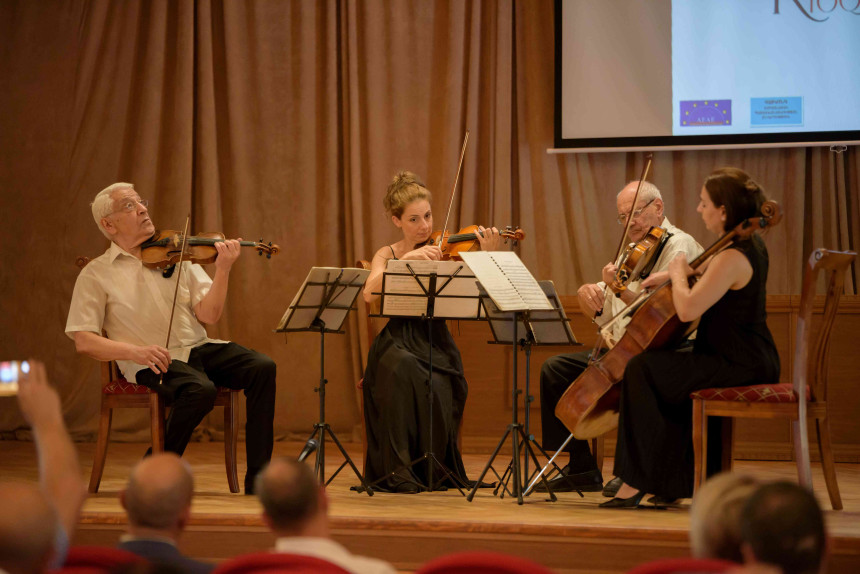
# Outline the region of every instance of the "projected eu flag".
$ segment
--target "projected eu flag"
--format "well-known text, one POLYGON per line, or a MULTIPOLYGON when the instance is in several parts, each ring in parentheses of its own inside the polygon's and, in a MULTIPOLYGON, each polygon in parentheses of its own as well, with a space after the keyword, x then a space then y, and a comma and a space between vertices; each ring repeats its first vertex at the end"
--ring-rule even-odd
POLYGON ((730 126, 732 122, 731 104, 733 100, 727 99, 720 100, 684 100, 680 101, 680 127, 708 126, 730 126))

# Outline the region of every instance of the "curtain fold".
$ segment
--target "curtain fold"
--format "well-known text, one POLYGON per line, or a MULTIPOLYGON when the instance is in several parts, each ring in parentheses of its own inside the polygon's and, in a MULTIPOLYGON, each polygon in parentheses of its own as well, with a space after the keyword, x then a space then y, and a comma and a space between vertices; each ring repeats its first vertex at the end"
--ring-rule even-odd
MULTIPOLYGON (((627 181, 638 177, 645 159, 641 153, 553 154, 554 86, 553 1, 545 0, 484 2, 452 0, 295 0, 222 1, 3 0, 0 11, 0 191, 3 203, 0 245, 5 247, 0 276, 0 358, 41 357, 61 390, 67 421, 76 438, 92 438, 97 424, 99 384, 97 363, 77 354, 63 330, 77 270, 72 263, 77 255, 98 256, 108 245, 90 217, 89 203, 99 190, 116 181, 133 181, 160 228, 181 228, 190 212, 193 232, 222 231, 229 237, 278 242, 282 252, 268 261, 247 249, 232 272, 226 314, 210 333, 270 354, 279 366, 275 434, 308 435, 317 417, 320 342, 317 333, 276 335, 271 332, 312 266, 350 266, 399 238, 382 208, 381 198, 394 173, 405 168, 420 175, 433 193, 435 226, 443 226, 464 133, 470 131, 469 145, 451 214, 450 230, 471 224, 521 226, 527 235, 517 250, 537 279, 552 279, 561 295, 573 295, 581 283, 595 281, 619 245, 615 195, 627 181)), ((771 259, 770 294, 799 294, 801 266, 812 248, 856 249, 860 232, 860 157, 855 146, 841 153, 819 148, 655 152, 651 179, 662 191, 669 219, 707 245, 712 242, 695 210, 703 178, 718 166, 733 165, 749 171, 784 209, 784 221, 766 235, 771 259)), ((357 384, 367 351, 354 313, 343 335, 326 335, 327 419, 340 433, 358 423, 357 384)), ((116 414, 114 426, 119 439, 147 440, 146 414, 132 411, 116 414)), ((0 409, 0 434, 9 438, 24 425, 16 409, 0 409)), ((218 412, 201 432, 217 436, 221 418, 218 412)), ((856 266, 848 277, 848 293, 857 293, 856 266)))

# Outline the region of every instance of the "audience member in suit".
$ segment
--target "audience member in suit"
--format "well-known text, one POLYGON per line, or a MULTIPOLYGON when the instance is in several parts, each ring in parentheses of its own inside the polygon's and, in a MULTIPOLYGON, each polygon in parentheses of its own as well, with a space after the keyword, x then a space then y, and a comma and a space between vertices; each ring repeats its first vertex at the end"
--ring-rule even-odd
POLYGON ((29 574, 60 566, 64 561, 86 492, 76 451, 63 421, 59 396, 48 382, 44 366, 37 361, 29 361, 30 373, 21 373, 17 398, 24 420, 31 425, 39 463, 39 485, 17 482, 0 481, 0 572, 11 574, 29 574))
POLYGON ((263 505, 263 520, 276 537, 275 552, 305 555, 323 559, 355 574, 395 574, 393 567, 382 560, 355 555, 331 538, 328 522, 328 504, 325 491, 307 465, 291 459, 274 459, 256 479, 255 492, 263 505))
POLYGON ((118 547, 143 557, 154 563, 161 563, 174 566, 195 574, 204 574, 213 570, 213 565, 198 561, 185 556, 177 548, 178 541, 190 517, 193 492, 193 478, 189 465, 176 454, 165 452, 148 457, 140 461, 132 471, 125 489, 120 494, 120 501, 128 516, 128 532, 121 537, 118 547))
POLYGON ((827 540, 822 511, 812 492, 793 482, 775 482, 759 487, 747 500, 741 512, 741 532, 743 540, 742 550, 745 563, 750 570, 761 567, 777 568, 784 574, 814 574, 826 571, 827 540))
POLYGON ((700 558, 723 559, 739 563, 743 562, 741 528, 741 512, 745 504, 754 491, 760 486, 760 482, 751 476, 729 472, 724 472, 717 475, 706 481, 693 498, 690 514, 690 540, 693 557, 700 558))

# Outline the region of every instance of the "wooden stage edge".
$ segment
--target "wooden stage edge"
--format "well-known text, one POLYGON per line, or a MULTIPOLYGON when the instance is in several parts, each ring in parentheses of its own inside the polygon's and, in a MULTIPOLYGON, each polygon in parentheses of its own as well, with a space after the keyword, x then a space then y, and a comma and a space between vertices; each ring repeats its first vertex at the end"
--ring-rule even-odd
MULTIPOLYGON (((689 501, 680 509, 609 510, 596 508, 603 499, 600 493, 560 493, 556 502, 549 502, 546 496, 531 495, 521 507, 511 498, 498 499, 490 489, 481 489, 470 504, 455 490, 411 495, 378 493, 371 497, 349 489, 359 482, 346 466, 327 488, 333 537, 355 552, 388 560, 401 572, 410 572, 431 558, 460 550, 492 550, 520 555, 537 561, 560 573, 599 573, 624 572, 635 565, 653 559, 689 555, 689 501)), ((274 544, 260 517, 260 506, 255 497, 229 493, 223 466, 223 443, 192 443, 185 454, 195 473, 195 495, 193 516, 180 544, 185 553, 202 559, 220 561, 238 554, 269 549, 274 544)), ((128 473, 147 445, 111 443, 100 492, 87 500, 74 543, 114 545, 127 522, 117 499, 128 473)), ((831 511, 819 464, 812 467, 815 492, 824 509, 831 542, 830 572, 860 572, 860 464, 837 464, 837 473, 845 510, 831 511)), ((3 478, 36 479, 36 468, 32 442, 0 441, 0 466, 3 478)), ((736 461, 736 470, 764 480, 797 480, 793 462, 736 461)), ((477 478, 488 458, 489 454, 466 454, 465 461, 470 477, 477 478)), ((303 444, 281 441, 275 445, 275 456, 296 456, 303 444)), ((84 473, 89 474, 93 444, 77 444, 84 473)), ((329 477, 342 460, 332 444, 327 448, 326 469, 329 477)), ((360 468, 360 444, 345 444, 360 468)), ((604 478, 611 476, 612 459, 604 463, 604 478)), ((509 459, 500 457, 495 466, 500 472, 509 459)))

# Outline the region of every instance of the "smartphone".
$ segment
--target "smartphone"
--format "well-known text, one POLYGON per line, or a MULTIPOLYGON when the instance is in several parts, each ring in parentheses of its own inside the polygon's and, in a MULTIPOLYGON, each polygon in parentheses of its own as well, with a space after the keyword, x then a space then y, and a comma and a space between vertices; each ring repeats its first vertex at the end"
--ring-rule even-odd
POLYGON ((17 394, 18 390, 18 381, 21 374, 29 372, 29 365, 27 361, 4 361, 0 363, 0 396, 11 396, 17 394))

